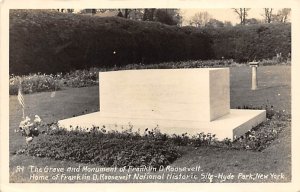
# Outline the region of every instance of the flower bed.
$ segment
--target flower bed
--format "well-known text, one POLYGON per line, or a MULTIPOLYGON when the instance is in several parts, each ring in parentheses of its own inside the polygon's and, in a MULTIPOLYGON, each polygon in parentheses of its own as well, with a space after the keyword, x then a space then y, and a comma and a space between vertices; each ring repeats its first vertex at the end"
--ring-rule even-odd
MULTIPOLYGON (((9 91, 10 95, 15 95, 18 93, 18 89, 21 79, 22 83, 22 90, 24 94, 28 94, 38 92, 59 90, 65 87, 84 87, 89 86, 98 85, 99 78, 98 76, 100 71, 131 70, 134 69, 136 70, 141 69, 167 69, 190 68, 220 67, 228 67, 233 66, 246 65, 237 63, 232 60, 210 60, 206 61, 200 60, 196 60, 192 61, 168 62, 154 64, 130 64, 122 67, 106 68, 91 68, 88 70, 78 70, 63 74, 61 73, 47 75, 38 73, 39 74, 32 74, 24 76, 19 76, 11 75, 10 80, 9 91)), ((262 63, 264 65, 270 63, 273 65, 278 64, 287 64, 289 63, 284 63, 274 60, 263 60, 262 63)))
POLYGON ((32 74, 25 76, 18 76, 10 75, 9 95, 15 95, 18 93, 18 89, 21 81, 22 91, 25 94, 48 91, 56 91, 64 88, 65 87, 83 87, 90 86, 98 84, 98 77, 99 69, 95 68, 92 68, 88 70, 78 70, 70 72, 65 74, 59 73, 55 75, 51 74, 50 75, 42 74, 32 74))
POLYGON ((61 88, 60 81, 58 77, 58 76, 42 74, 31 74, 33 75, 23 76, 16 76, 12 75, 10 76, 9 85, 9 94, 11 95, 15 95, 18 93, 18 89, 21 81, 22 92, 25 94, 28 94, 37 92, 50 91, 60 90, 61 88))
POLYGON ((261 151, 267 148, 273 141, 277 139, 282 130, 291 125, 291 115, 287 114, 283 111, 274 111, 271 106, 271 108, 267 110, 267 120, 261 124, 256 127, 253 128, 245 134, 245 136, 239 138, 233 142, 229 143, 230 147, 237 149, 243 149, 257 151, 261 151))
POLYGON ((178 158, 181 155, 176 147, 167 140, 159 140, 153 137, 147 136, 143 136, 131 133, 105 133, 102 131, 95 130, 88 133, 79 131, 68 131, 60 129, 52 129, 48 132, 46 132, 35 139, 31 144, 26 146, 25 148, 18 151, 17 154, 23 153, 38 157, 46 157, 58 160, 69 160, 82 163, 92 163, 107 167, 114 167, 133 166, 138 167, 143 165, 156 167, 168 165, 178 158))
POLYGON ((165 166, 171 163, 184 154, 179 146, 185 146, 196 147, 207 146, 231 149, 240 150, 244 150, 261 151, 269 146, 278 136, 281 131, 286 127, 290 125, 290 116, 282 112, 276 112, 271 109, 267 109, 267 121, 249 131, 244 137, 239 138, 234 141, 227 139, 220 141, 216 140, 216 135, 200 133, 196 136, 189 138, 186 134, 169 136, 160 133, 158 129, 149 130, 145 130, 143 134, 130 132, 132 130, 126 130, 122 133, 118 132, 106 132, 105 128, 94 127, 90 132, 84 132, 79 129, 72 131, 68 131, 58 128, 56 124, 47 125, 41 124, 38 120, 38 128, 34 127, 35 124, 25 120, 26 122, 21 130, 26 133, 26 143, 24 147, 16 152, 16 154, 24 154, 39 157, 60 160, 68 160, 83 163, 92 163, 108 167, 114 167, 133 166, 137 167, 144 166, 149 166, 158 167, 162 165, 165 166), (33 132, 26 132, 26 127, 33 132), (30 141, 27 140, 29 136, 32 137, 30 141), (38 134, 31 134, 36 132, 37 128, 38 134))

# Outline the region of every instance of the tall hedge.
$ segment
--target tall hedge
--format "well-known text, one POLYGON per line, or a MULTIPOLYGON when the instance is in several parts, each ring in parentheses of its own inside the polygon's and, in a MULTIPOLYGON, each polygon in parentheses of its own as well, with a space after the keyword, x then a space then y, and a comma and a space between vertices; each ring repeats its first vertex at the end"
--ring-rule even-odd
POLYGON ((214 55, 215 59, 226 58, 235 59, 243 62, 255 59, 269 59, 274 57, 278 54, 281 54, 282 57, 288 57, 291 52, 291 24, 280 24, 266 24, 243 26, 239 26, 222 28, 210 29, 206 29, 207 33, 211 34, 213 41, 212 48, 214 51, 214 55))
POLYGON ((115 17, 109 17, 103 18, 95 16, 61 13, 49 10, 10 10, 10 26, 9 37, 10 43, 9 47, 10 69, 10 73, 19 74, 25 74, 37 72, 52 73, 69 71, 74 69, 87 68, 95 66, 100 67, 110 67, 124 65, 131 63, 157 63, 167 61, 192 60, 199 59, 217 59, 222 57, 243 60, 251 59, 255 56, 258 58, 272 58, 276 52, 280 52, 284 54, 288 54, 291 45, 290 32, 290 25, 272 25, 250 26, 214 29, 197 29, 193 27, 183 27, 169 26, 154 22, 146 22, 136 21, 115 17))

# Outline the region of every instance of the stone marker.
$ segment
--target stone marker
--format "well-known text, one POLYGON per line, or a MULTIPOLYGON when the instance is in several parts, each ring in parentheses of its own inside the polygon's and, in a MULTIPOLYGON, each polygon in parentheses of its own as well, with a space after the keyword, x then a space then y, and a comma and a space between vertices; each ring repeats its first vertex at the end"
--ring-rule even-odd
POLYGON ((100 112, 93 113, 63 120, 58 121, 59 126, 68 129, 72 129, 78 126, 87 130, 95 126, 109 130, 121 131, 129 128, 142 134, 146 128, 151 129, 158 128, 161 133, 171 134, 180 134, 187 133, 191 136, 202 132, 216 134, 216 137, 220 139, 228 138, 233 139, 242 135, 255 126, 265 120, 266 116, 265 110, 244 110, 230 109, 230 89, 229 68, 199 68, 197 69, 163 69, 141 70, 134 70, 107 72, 100 72, 99 76, 100 112))

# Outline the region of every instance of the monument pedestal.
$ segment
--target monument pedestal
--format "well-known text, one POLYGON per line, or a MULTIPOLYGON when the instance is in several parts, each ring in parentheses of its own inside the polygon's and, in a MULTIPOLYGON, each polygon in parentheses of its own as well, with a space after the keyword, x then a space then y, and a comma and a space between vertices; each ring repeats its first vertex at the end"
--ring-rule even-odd
POLYGON ((105 72, 100 72, 100 112, 93 113, 63 120, 58 121, 59 126, 70 130, 79 127, 87 131, 94 126, 111 130, 120 131, 128 129, 142 133, 147 128, 150 130, 156 128, 161 132, 169 135, 186 133, 190 136, 196 135, 202 132, 216 134, 216 138, 221 139, 228 138, 233 139, 243 135, 249 130, 266 119, 266 110, 246 110, 230 109, 230 96, 229 69, 225 68, 206 68, 204 69, 170 69, 148 70, 133 70, 127 71, 105 72))

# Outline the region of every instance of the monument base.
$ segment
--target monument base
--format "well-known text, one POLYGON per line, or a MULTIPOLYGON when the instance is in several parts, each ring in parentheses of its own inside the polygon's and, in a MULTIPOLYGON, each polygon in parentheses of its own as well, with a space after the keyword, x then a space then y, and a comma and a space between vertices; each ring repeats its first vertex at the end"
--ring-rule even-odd
POLYGON ((243 135, 252 128, 266 120, 266 110, 251 110, 231 109, 229 114, 221 117, 213 121, 209 122, 185 120, 162 119, 158 118, 154 119, 150 117, 144 118, 122 117, 121 115, 111 114, 102 112, 98 112, 62 120, 58 121, 59 127, 69 130, 75 129, 77 127, 81 128, 84 130, 89 131, 93 127, 103 128, 107 131, 119 131, 119 132, 130 129, 134 132, 144 133, 145 129, 151 130, 157 128, 162 133, 170 135, 176 134, 179 135, 186 133, 190 136, 196 135, 202 132, 206 133, 216 134, 216 138, 220 140, 228 138, 233 140, 243 135))

